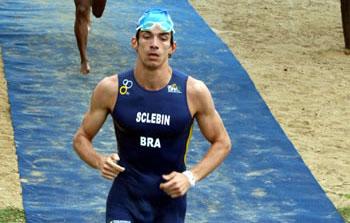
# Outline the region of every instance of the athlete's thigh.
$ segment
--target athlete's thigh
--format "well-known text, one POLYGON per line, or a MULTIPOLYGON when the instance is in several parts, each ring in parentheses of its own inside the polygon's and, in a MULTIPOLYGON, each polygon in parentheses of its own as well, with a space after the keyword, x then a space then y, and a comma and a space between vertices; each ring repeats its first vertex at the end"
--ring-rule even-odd
POLYGON ((107 0, 91 0, 92 2, 92 11, 94 16, 98 18, 101 17, 104 11, 106 3, 107 0))
POLYGON ((163 215, 159 216, 155 221, 154 223, 184 223, 185 221, 185 215, 181 216, 177 214, 171 213, 173 212, 169 212, 167 213, 163 213, 163 215))
POLYGON ((186 196, 184 197, 177 198, 175 199, 171 199, 168 203, 157 208, 157 215, 155 220, 154 223, 184 223, 185 221, 186 207, 186 196))

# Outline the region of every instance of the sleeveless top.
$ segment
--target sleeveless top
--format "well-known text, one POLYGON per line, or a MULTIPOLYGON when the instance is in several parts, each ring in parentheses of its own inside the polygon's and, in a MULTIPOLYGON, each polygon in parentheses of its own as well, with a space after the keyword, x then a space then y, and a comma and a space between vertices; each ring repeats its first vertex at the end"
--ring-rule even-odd
POLYGON ((113 187, 126 187, 128 191, 137 197, 146 198, 157 198, 166 194, 158 188, 163 181, 162 175, 171 173, 173 171, 182 172, 186 169, 185 162, 187 150, 192 131, 193 119, 189 110, 186 94, 186 87, 188 76, 178 71, 173 71, 172 76, 168 84, 162 89, 155 91, 150 91, 145 89, 139 85, 134 77, 134 70, 129 70, 118 75, 119 86, 116 104, 112 113, 120 159, 117 163, 125 168, 125 171, 119 174, 114 183, 113 187))

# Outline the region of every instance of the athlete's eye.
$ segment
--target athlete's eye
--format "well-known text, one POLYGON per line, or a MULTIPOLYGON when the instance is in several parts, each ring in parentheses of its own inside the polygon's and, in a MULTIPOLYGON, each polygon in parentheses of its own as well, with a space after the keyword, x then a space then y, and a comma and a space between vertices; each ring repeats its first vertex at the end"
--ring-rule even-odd
POLYGON ((143 37, 144 39, 148 39, 152 36, 149 34, 144 34, 143 37))
POLYGON ((160 38, 162 41, 166 41, 170 39, 168 38, 170 38, 168 33, 164 33, 166 34, 162 34, 161 33, 160 38))
POLYGON ((145 39, 149 39, 151 37, 151 33, 147 32, 142 32, 141 35, 141 37, 145 39))

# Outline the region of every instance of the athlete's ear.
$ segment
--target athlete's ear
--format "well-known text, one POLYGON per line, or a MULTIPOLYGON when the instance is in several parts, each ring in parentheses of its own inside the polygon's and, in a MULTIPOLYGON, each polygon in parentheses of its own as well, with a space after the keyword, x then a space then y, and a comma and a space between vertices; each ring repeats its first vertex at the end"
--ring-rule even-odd
POLYGON ((175 40, 172 45, 170 47, 168 53, 169 58, 171 58, 172 54, 176 51, 176 47, 177 47, 175 40))
POLYGON ((131 42, 132 49, 133 47, 136 51, 137 50, 138 42, 136 37, 132 37, 131 42))

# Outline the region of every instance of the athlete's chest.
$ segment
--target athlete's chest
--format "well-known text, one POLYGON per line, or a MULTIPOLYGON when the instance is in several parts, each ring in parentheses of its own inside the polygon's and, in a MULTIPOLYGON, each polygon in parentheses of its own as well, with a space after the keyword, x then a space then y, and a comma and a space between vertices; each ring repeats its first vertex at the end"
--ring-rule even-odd
POLYGON ((136 94, 132 96, 130 91, 129 97, 127 96, 118 99, 115 117, 114 117, 122 131, 137 133, 146 133, 152 135, 175 135, 181 133, 190 124, 191 120, 186 101, 186 95, 181 95, 167 94, 163 92, 149 94, 136 94))

